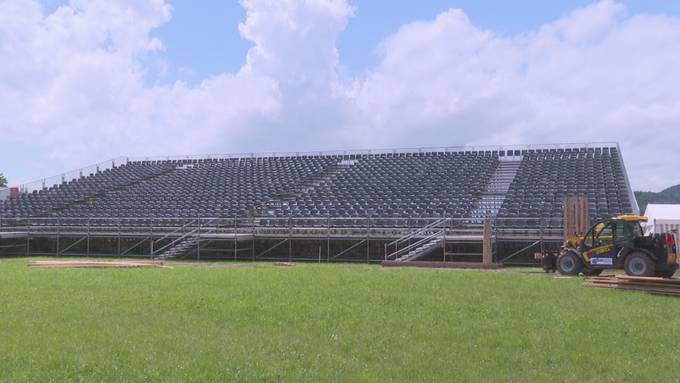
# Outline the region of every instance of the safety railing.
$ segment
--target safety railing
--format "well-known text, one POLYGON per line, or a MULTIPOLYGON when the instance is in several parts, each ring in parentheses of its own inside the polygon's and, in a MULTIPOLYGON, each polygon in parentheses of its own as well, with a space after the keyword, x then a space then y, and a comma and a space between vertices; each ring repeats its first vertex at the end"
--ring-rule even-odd
POLYGON ((334 150, 310 151, 256 152, 247 152, 219 154, 169 155, 163 156, 145 156, 125 157, 130 161, 165 161, 172 160, 176 161, 187 160, 214 159, 255 158, 310 156, 348 156, 379 155, 383 154, 390 155, 430 153, 480 152, 504 152, 508 155, 513 156, 515 151, 536 150, 595 148, 618 147, 617 142, 592 142, 590 143, 566 143, 544 144, 490 145, 470 145, 431 147, 414 147, 392 148, 334 150), (510 150, 514 153, 507 154, 510 150))
MULTIPOLYGON (((434 217, 430 218, 360 217, 248 217, 226 218, 222 217, 198 218, 155 218, 133 217, 126 218, 66 217, 34 217, 32 218, 0 218, 0 231, 30 231, 35 234, 41 233, 82 233, 128 235, 152 232, 159 238, 165 236, 174 238, 198 228, 205 234, 242 234, 275 237, 350 237, 365 236, 390 239, 390 252, 414 238, 420 238, 437 229, 444 228, 447 237, 476 238, 482 235, 483 219, 434 217)), ((494 235, 499 238, 520 236, 529 238, 548 237, 558 237, 563 235, 562 217, 547 218, 515 217, 493 219, 494 235)))
POLYGON ((252 158, 286 157, 305 156, 331 156, 350 159, 371 155, 388 155, 392 156, 409 155, 418 155, 428 153, 460 153, 483 152, 496 152, 502 157, 508 157, 521 156, 523 151, 536 150, 564 150, 569 149, 614 147, 618 149, 619 145, 615 142, 592 142, 590 143, 565 143, 543 144, 507 145, 485 145, 426 147, 359 149, 342 150, 263 152, 249 152, 217 154, 172 155, 162 156, 122 156, 66 172, 13 186, 17 187, 23 193, 41 190, 108 169, 114 168, 132 161, 171 161, 217 159, 252 158))
POLYGON ((108 169, 112 169, 127 163, 127 158, 121 156, 77 169, 72 170, 56 175, 47 177, 13 186, 13 187, 17 187, 20 193, 28 193, 48 189, 54 186, 58 185, 92 175, 108 169))
POLYGON ((388 254, 393 255, 398 253, 400 245, 406 242, 409 242, 413 239, 417 237, 422 237, 423 235, 432 234, 428 232, 436 231, 438 232, 442 231, 441 229, 447 225, 448 219, 446 218, 442 218, 431 223, 425 226, 421 227, 415 229, 403 236, 385 245, 385 258, 388 259, 388 254))
POLYGON ((445 238, 445 229, 441 229, 430 234, 400 249, 398 248, 393 252, 388 254, 386 249, 385 260, 392 259, 399 260, 402 256, 407 255, 412 251, 417 249, 421 246, 436 239, 443 242, 445 238))

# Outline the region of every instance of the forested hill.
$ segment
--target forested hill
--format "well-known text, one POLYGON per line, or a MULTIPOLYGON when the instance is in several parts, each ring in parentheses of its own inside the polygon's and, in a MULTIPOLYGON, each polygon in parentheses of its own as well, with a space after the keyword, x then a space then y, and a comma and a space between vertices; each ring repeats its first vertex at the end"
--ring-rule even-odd
POLYGON ((680 185, 675 185, 657 193, 655 192, 648 192, 636 191, 635 195, 640 208, 640 212, 644 214, 647 204, 651 203, 670 204, 680 204, 680 185))

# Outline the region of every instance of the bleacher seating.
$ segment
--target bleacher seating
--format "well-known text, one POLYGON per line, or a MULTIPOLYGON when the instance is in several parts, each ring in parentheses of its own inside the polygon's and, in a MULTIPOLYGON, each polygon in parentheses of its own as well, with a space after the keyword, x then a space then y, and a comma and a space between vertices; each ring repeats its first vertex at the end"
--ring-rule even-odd
POLYGON ((625 178, 623 166, 616 148, 612 147, 595 148, 555 149, 524 152, 521 164, 508 192, 498 215, 502 217, 561 217, 565 196, 587 196, 589 200, 589 212, 592 219, 605 218, 624 213, 629 213, 633 211, 627 182, 625 178))
MULTIPOLYGON (((255 158, 174 161, 169 164, 173 170, 159 176, 138 183, 127 188, 110 193, 94 202, 65 211, 64 215, 74 217, 224 217, 243 216, 258 205, 271 198, 309 180, 334 162, 331 157, 311 157, 255 158)), ((167 162, 161 162, 161 166, 168 166, 167 162)))
POLYGON ((511 151, 453 151, 336 155, 315 155, 148 161, 134 161, 37 192, 27 193, 0 203, 0 217, 74 217, 85 218, 128 217, 151 218, 210 217, 320 217, 429 218, 438 217, 467 218, 477 206, 499 163, 499 155, 520 156, 521 164, 498 213, 498 217, 560 217, 565 195, 585 195, 589 197, 591 217, 604 217, 633 211, 629 190, 619 154, 614 147, 585 147, 581 148, 511 151))
POLYGON ((272 214, 277 216, 346 217, 456 217, 466 217, 476 202, 497 165, 498 159, 489 153, 415 153, 407 155, 383 155, 365 156, 352 165, 347 166, 346 171, 322 180, 313 189, 278 208, 272 214))
POLYGON ((78 179, 72 180, 45 190, 19 194, 19 198, 10 198, 0 205, 0 216, 13 217, 34 217, 57 216, 74 205, 92 200, 96 201, 97 197, 110 192, 128 187, 143 180, 157 176, 172 169, 171 164, 161 163, 153 163, 135 162, 104 171, 78 179))

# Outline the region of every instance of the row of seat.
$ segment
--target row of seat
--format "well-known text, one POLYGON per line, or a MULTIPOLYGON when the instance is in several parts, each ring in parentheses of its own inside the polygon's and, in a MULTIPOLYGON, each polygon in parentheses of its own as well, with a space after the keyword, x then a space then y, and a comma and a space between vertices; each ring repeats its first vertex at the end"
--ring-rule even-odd
POLYGON ((587 196, 589 200, 589 213, 592 218, 604 218, 633 211, 623 166, 616 148, 606 148, 607 150, 591 150, 556 153, 529 153, 524 157, 514 179, 511 184, 499 213, 500 217, 559 217, 562 213, 564 197, 569 196, 587 196))
POLYGON ((517 171, 498 211, 498 217, 560 217, 564 197, 568 195, 589 196, 591 217, 603 217, 633 211, 622 162, 615 147, 499 151, 425 152, 337 155, 314 155, 269 157, 136 161, 77 179, 37 192, 24 194, 0 203, 0 217, 67 217, 91 219, 112 217, 153 219, 209 217, 372 217, 395 218, 441 217, 462 218, 472 217, 476 208, 492 209, 481 200, 504 156, 522 159, 517 171))

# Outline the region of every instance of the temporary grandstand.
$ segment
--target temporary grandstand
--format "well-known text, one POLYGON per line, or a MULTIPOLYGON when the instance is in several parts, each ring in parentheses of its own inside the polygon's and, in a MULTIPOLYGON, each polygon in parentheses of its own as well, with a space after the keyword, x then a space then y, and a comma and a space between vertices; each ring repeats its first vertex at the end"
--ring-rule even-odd
POLYGON ((586 196, 591 220, 639 211, 627 175, 618 143, 482 146, 285 153, 259 153, 193 156, 118 158, 55 177, 15 187, 0 204, 0 251, 4 254, 170 257, 206 259, 356 261, 406 260, 475 260, 480 257, 482 224, 489 219, 493 227, 495 261, 529 262, 537 246, 558 246, 562 236, 562 209, 566 196, 586 196))

